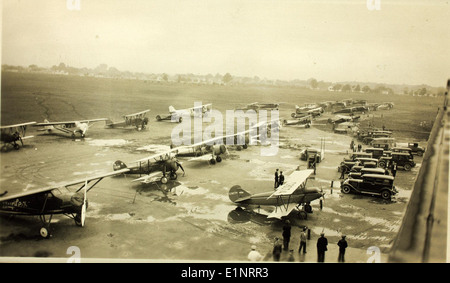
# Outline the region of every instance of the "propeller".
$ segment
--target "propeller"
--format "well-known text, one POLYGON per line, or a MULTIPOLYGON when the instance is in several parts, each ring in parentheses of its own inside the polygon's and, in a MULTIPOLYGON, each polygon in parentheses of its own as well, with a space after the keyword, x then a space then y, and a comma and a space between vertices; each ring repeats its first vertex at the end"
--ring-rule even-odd
POLYGON ((83 202, 81 210, 81 227, 84 227, 85 221, 86 211, 87 199, 86 194, 87 196, 87 187, 88 183, 86 179, 84 189, 84 193, 83 202))

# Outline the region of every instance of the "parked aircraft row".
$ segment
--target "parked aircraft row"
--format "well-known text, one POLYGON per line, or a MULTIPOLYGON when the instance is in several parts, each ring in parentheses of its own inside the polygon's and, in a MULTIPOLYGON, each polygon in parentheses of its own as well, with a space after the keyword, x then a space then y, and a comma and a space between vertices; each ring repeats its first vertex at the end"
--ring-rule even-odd
MULTIPOLYGON (((34 137, 32 136, 26 137, 25 133, 28 126, 43 127, 37 130, 51 133, 55 131, 61 132, 65 134, 69 134, 73 139, 79 136, 83 138, 85 137, 89 128, 94 124, 101 121, 105 121, 105 128, 134 128, 139 131, 145 129, 149 120, 146 115, 150 110, 148 109, 143 111, 131 114, 124 115, 122 121, 114 122, 107 118, 102 118, 82 120, 64 121, 55 121, 51 122, 45 119, 43 123, 31 122, 27 122, 18 124, 1 126, 1 142, 3 143, 3 147, 10 145, 14 147, 15 150, 20 148, 18 141, 23 145, 23 139, 34 137)), ((160 115, 156 116, 157 121, 165 120, 169 120, 177 122, 181 122, 183 117, 186 115, 194 116, 195 115, 205 115, 211 110, 212 104, 207 104, 198 106, 190 108, 176 110, 173 106, 169 106, 169 115, 162 117, 160 115)))

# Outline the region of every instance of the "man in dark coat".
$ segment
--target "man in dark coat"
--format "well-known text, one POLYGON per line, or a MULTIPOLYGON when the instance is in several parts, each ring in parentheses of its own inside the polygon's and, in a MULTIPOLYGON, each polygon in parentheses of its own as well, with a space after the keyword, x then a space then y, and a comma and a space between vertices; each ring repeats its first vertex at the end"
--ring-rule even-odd
POLYGON ((284 176, 282 171, 280 171, 279 180, 278 180, 279 182, 279 186, 283 185, 284 181, 284 176))
POLYGON ((346 236, 344 235, 343 234, 341 240, 339 240, 337 244, 339 247, 339 251, 338 262, 345 262, 344 255, 345 257, 345 251, 348 245, 346 239, 345 240, 346 236))
POLYGON ((391 168, 393 178, 394 176, 395 178, 397 170, 397 166, 396 162, 393 162, 391 168))
POLYGON ((279 169, 276 169, 275 176, 275 181, 274 188, 276 189, 279 185, 279 177, 278 173, 279 169))
POLYGON ((280 242, 278 237, 276 237, 275 240, 272 255, 273 253, 273 260, 275 261, 279 261, 282 251, 282 246, 280 242))
POLYGON ((287 219, 283 227, 283 231, 282 236, 283 234, 283 240, 284 250, 288 250, 291 234, 291 227, 289 219, 288 221, 287 219))
POLYGON ((327 247, 328 243, 327 238, 325 238, 324 233, 321 233, 321 234, 317 242, 317 244, 318 262, 324 262, 325 260, 325 252, 327 251, 327 247))

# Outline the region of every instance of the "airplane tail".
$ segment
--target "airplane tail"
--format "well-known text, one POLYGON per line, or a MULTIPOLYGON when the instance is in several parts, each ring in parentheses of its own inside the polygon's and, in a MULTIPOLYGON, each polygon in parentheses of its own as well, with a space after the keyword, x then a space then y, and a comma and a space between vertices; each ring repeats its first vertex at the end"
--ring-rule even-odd
POLYGON ((169 113, 175 112, 176 110, 171 104, 169 107, 169 113))
POLYGON ((127 168, 127 165, 123 162, 119 160, 117 160, 113 165, 113 170, 115 171, 127 168))
POLYGON ((236 185, 232 187, 231 188, 229 191, 229 198, 232 202, 237 203, 235 202, 240 202, 246 199, 250 198, 251 194, 246 191, 239 186, 240 185, 236 185))

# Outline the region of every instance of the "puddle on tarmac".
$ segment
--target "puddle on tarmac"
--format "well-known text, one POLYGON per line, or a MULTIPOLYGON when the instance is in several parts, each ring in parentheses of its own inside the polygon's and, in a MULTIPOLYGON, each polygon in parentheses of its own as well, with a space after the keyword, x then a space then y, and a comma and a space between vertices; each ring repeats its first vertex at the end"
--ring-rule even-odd
POLYGON ((122 139, 96 139, 94 140, 88 140, 89 145, 94 146, 106 147, 109 146, 122 146, 132 142, 122 139))

